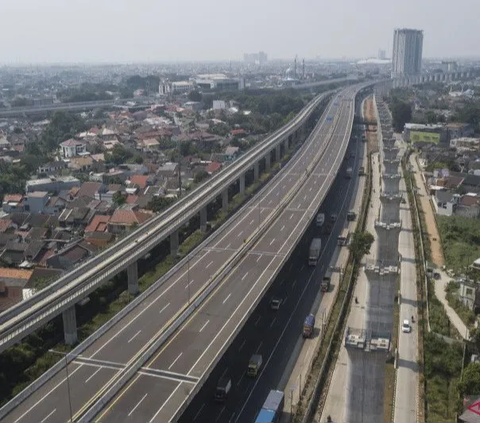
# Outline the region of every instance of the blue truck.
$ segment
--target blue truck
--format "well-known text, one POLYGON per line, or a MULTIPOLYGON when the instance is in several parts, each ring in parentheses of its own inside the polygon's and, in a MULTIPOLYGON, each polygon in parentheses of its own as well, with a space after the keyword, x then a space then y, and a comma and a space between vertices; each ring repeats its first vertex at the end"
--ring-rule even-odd
POLYGON ((255 423, 273 423, 278 421, 283 411, 284 401, 284 393, 281 391, 271 390, 266 399, 264 403, 262 408, 256 418, 255 423))

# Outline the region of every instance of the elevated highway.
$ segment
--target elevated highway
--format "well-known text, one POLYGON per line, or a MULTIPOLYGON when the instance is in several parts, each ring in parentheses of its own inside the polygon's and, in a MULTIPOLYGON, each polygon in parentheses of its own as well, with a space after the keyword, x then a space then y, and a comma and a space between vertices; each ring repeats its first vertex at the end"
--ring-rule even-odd
POLYGON ((127 268, 129 291, 133 294, 138 293, 137 261, 165 239, 170 238, 172 254, 177 255, 179 242, 178 229, 200 213, 200 226, 205 231, 207 220, 207 205, 221 195, 223 208, 228 208, 229 186, 238 183, 241 194, 245 189, 245 177, 248 172, 253 172, 253 181, 259 178, 260 161, 268 170, 273 157, 278 160, 284 151, 301 138, 301 133, 312 114, 333 92, 328 92, 316 97, 288 124, 275 132, 224 170, 177 202, 170 208, 152 219, 108 249, 64 275, 57 281, 28 299, 0 314, 0 352, 19 341, 60 314, 63 314, 64 329, 66 342, 72 344, 76 342, 75 305, 104 283, 127 268))
POLYGON ((105 413, 100 416, 101 421, 123 421, 130 417, 137 421, 167 421, 177 418, 262 296, 278 272, 323 200, 343 158, 353 122, 354 99, 358 86, 345 91, 333 101, 309 140, 275 179, 269 184, 233 218, 169 274, 158 288, 141 296, 136 304, 83 345, 77 348, 68 359, 69 382, 67 387, 65 369, 60 365, 47 377, 30 387, 0 410, 0 417, 4 422, 39 420, 47 422, 68 421, 71 408, 73 420, 89 420, 99 410, 105 407, 105 413), (194 311, 187 320, 153 356, 150 362, 138 361, 152 345, 178 317, 181 310, 187 307, 195 303, 194 311), (216 279, 220 280, 206 301, 195 304, 196 299, 216 279), (240 254, 242 258, 223 276, 218 272, 231 257, 240 254), (125 377, 133 369, 134 377, 128 386, 118 393, 124 385, 125 377), (245 244, 249 244, 256 234, 261 233, 249 249, 244 251, 245 244), (107 405, 109 394, 114 399, 107 405))

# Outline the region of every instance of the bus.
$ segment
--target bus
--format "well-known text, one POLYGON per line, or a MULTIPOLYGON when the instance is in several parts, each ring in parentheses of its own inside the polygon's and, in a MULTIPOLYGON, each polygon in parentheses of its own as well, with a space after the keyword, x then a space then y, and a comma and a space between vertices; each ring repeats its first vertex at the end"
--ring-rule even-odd
POLYGON ((273 423, 279 421, 283 411, 284 403, 284 393, 281 391, 271 390, 266 399, 264 403, 262 408, 256 418, 255 423, 273 423))
POLYGON ((350 233, 348 228, 344 228, 341 233, 338 237, 338 245, 340 246, 344 246, 348 244, 349 238, 350 233))

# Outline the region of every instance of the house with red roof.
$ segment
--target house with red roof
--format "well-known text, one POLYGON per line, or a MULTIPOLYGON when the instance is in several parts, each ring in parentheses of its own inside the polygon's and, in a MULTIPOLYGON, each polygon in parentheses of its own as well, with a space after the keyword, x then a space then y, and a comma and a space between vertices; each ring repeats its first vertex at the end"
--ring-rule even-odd
POLYGON ((142 224, 146 221, 152 217, 152 215, 144 212, 132 210, 124 209, 117 209, 113 214, 110 219, 108 223, 108 231, 112 233, 121 233, 128 229, 142 224))
POLYGON ((208 165, 206 168, 207 174, 208 172, 210 176, 211 175, 219 171, 222 168, 223 164, 218 162, 214 161, 209 164, 208 165))

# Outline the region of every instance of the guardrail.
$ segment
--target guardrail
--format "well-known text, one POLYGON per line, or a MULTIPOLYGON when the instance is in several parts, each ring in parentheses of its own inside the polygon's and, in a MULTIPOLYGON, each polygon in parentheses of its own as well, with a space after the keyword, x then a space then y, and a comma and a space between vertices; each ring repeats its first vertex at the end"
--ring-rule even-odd
MULTIPOLYGON (((103 398, 99 399, 82 417, 81 421, 89 421, 94 418, 97 413, 114 397, 133 375, 150 357, 158 347, 158 343, 154 341, 154 345, 148 349, 144 356, 134 365, 135 369, 129 369, 125 371, 123 375, 119 377, 118 382, 110 387, 103 398)), ((290 202, 292 197, 297 193, 296 187, 303 185, 310 175, 310 172, 306 172, 289 193, 279 207, 271 214, 271 218, 261 226, 247 242, 243 249, 236 256, 233 266, 238 263, 255 243, 258 238, 270 227, 272 221, 276 220, 278 216, 290 202)), ((323 155, 327 148, 325 145, 325 148, 317 154, 317 158, 314 160, 315 166, 323 155)), ((209 375, 207 371, 195 386, 194 390, 201 386, 201 381, 209 375)), ((252 304, 250 310, 251 310, 263 295, 259 294, 257 301, 252 304)), ((212 288, 212 291, 221 281, 220 277, 212 288)), ((264 289, 268 288, 274 278, 273 276, 264 289)), ((250 314, 248 313, 243 317, 242 322, 250 314)), ((218 352, 217 358, 221 355, 221 351, 218 352)), ((310 221, 313 217, 314 213, 311 214, 310 221)), ((192 396, 193 390, 190 394, 192 396)), ((176 411, 178 415, 179 410, 176 411)))
POLYGON ((291 123, 289 127, 278 130, 253 152, 248 153, 213 179, 207 184, 199 187, 176 204, 174 213, 169 209, 153 219, 141 228, 98 256, 75 269, 72 274, 67 275, 29 299, 0 315, 0 321, 4 322, 0 328, 0 332, 3 336, 0 340, 0 348, 5 348, 7 343, 13 343, 20 333, 26 330, 32 331, 53 315, 57 315, 72 303, 78 302, 80 298, 85 296, 106 280, 146 254, 152 248, 181 226, 189 216, 197 213, 228 186, 237 179, 239 174, 248 170, 252 165, 252 161, 257 160, 273 149, 276 144, 296 131, 317 107, 334 93, 328 92, 319 96, 291 123), (130 245, 133 241, 136 253, 127 260, 116 261, 132 251, 130 245), (52 294, 57 297, 53 299, 49 298, 47 304, 40 303, 52 294), (28 326, 22 328, 23 323, 26 319, 30 320, 28 326), (103 271, 102 275, 91 280, 99 271, 103 271), (27 309, 29 313, 25 318, 21 313, 27 309), (49 307, 47 311, 42 311, 43 306, 49 307), (68 292, 78 290, 73 295, 68 292), (31 307, 39 306, 36 311, 31 307), (65 298, 69 294, 73 298, 65 298), (81 281, 75 281, 78 276, 81 281), (73 280, 74 284, 67 286, 73 280), (164 230, 158 233, 159 228, 164 230), (63 287, 68 288, 62 292, 63 287))
MULTIPOLYGON (((43 374, 3 407, 0 410, 0 420, 4 417, 35 391, 52 378, 65 367, 66 363, 70 363, 72 361, 95 342, 99 338, 103 335, 162 285, 167 279, 181 268, 185 264, 183 259, 171 269, 157 282, 151 286, 139 296, 137 297, 111 319, 102 326, 68 354, 66 360, 61 360, 43 374)), ((228 229, 223 225, 219 230, 215 232, 212 236, 214 238, 221 236, 224 231, 228 229)), ((248 207, 258 200, 254 197, 243 207, 248 207)), ((268 183, 257 195, 262 195, 263 191, 269 189, 268 183)), ((202 247, 200 244, 192 254, 195 255, 202 247)), ((288 164, 283 168, 285 172, 289 165, 288 164)), ((185 310, 185 306, 178 314, 179 315, 185 310)), ((302 150, 298 150, 296 154, 300 154, 302 150)))

